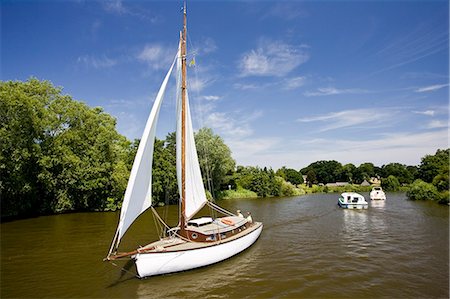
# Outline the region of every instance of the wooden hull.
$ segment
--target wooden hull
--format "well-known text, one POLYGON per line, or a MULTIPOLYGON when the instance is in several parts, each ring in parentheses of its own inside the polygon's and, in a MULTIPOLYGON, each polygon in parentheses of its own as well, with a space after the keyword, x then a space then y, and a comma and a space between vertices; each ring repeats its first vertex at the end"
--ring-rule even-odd
POLYGON ((184 271, 209 265, 225 260, 241 252, 251 246, 257 240, 261 233, 263 227, 262 223, 255 223, 253 229, 246 234, 238 238, 217 243, 213 243, 206 246, 199 244, 199 248, 193 248, 182 250, 177 250, 158 252, 139 253, 134 256, 137 272, 140 278, 151 276, 176 272, 184 271))

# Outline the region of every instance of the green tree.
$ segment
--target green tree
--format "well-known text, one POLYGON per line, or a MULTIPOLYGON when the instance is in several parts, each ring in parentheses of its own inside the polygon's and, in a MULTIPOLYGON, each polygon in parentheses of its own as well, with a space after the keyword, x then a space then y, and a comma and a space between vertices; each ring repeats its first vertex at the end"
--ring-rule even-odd
POLYGON ((398 180, 395 176, 391 175, 386 178, 382 180, 381 184, 382 188, 386 191, 398 191, 400 186, 400 184, 398 180))
POLYGON ((202 128, 195 135, 195 139, 201 170, 204 178, 205 186, 214 193, 216 193, 221 189, 227 189, 228 185, 224 180, 229 172, 234 171, 235 166, 235 162, 231 155, 231 151, 220 136, 213 133, 212 129, 208 128, 202 128))
POLYGON ((427 183, 419 179, 412 184, 410 188, 407 192, 407 197, 412 200, 439 200, 439 195, 437 190, 435 186, 429 183, 427 183))
POLYGON ((352 183, 354 180, 356 169, 357 169, 355 165, 350 163, 343 165, 341 173, 339 176, 339 181, 348 182, 352 183))
POLYGON ((50 82, 31 79, 26 82, 0 82, 0 137, 1 143, 0 166, 0 195, 2 207, 2 215, 17 215, 59 212, 75 210, 97 210, 114 209, 121 201, 129 172, 127 155, 130 143, 115 130, 115 119, 99 108, 91 108, 83 103, 74 100, 68 95, 63 95, 61 88, 54 87, 50 82))
POLYGON ((421 163, 419 167, 419 178, 426 182, 431 183, 436 176, 441 173, 448 172, 449 159, 450 149, 443 150, 438 148, 435 155, 427 155, 421 159, 421 163))
POLYGON ((413 182, 414 178, 410 171, 408 171, 407 166, 399 163, 390 163, 382 166, 383 177, 389 177, 387 176, 392 175, 394 176, 399 180, 400 184, 408 184, 413 182))
POLYGON ((154 202, 162 202, 166 204, 177 203, 179 198, 178 189, 176 167, 176 158, 174 146, 171 142, 171 140, 175 134, 172 133, 167 136, 165 141, 156 139, 155 142, 153 162, 152 183, 152 196, 154 202))
POLYGON ((330 161, 319 161, 312 163, 308 166, 299 171, 302 173, 308 173, 309 170, 314 170, 317 182, 324 183, 336 182, 342 172, 342 165, 336 161, 332 160, 330 161))
POLYGON ((290 168, 286 168, 284 165, 283 167, 277 170, 276 175, 283 178, 286 181, 291 183, 295 185, 302 184, 303 182, 303 178, 302 174, 298 171, 294 169, 290 168))
POLYGON ((46 108, 52 98, 60 97, 60 89, 56 88, 48 81, 41 82, 33 78, 26 82, 12 81, 0 82, 0 192, 2 215, 6 215, 35 213, 40 210, 41 201, 43 200, 44 188, 37 179, 40 172, 39 161, 42 156, 41 144, 44 139, 44 122, 47 116, 46 108))
POLYGON ((313 184, 317 183, 316 173, 315 173, 314 169, 311 169, 307 171, 307 180, 310 188, 313 184))

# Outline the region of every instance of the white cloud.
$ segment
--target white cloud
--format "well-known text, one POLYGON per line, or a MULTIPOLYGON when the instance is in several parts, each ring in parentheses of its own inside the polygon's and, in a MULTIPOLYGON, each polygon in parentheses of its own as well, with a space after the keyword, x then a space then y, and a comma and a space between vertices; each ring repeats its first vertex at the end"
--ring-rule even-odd
POLYGON ((327 124, 323 128, 318 131, 322 132, 337 129, 358 126, 368 123, 372 125, 379 123, 383 123, 387 120, 391 118, 396 113, 395 110, 389 109, 390 110, 376 109, 377 110, 369 109, 356 109, 352 110, 343 110, 345 111, 334 112, 322 115, 310 117, 306 117, 297 119, 298 122, 323 122, 327 124))
POLYGON ((262 115, 262 111, 257 111, 251 114, 245 115, 234 113, 223 113, 215 112, 208 115, 205 121, 206 125, 212 128, 216 131, 221 135, 225 137, 230 137, 234 140, 239 140, 243 138, 247 137, 253 134, 253 130, 250 125, 252 121, 258 118, 262 115))
POLYGON ((306 81, 306 77, 304 76, 298 76, 300 77, 296 77, 288 79, 284 84, 284 88, 289 90, 296 89, 304 85, 306 81))
POLYGON ((141 61, 149 65, 152 69, 156 70, 163 69, 167 69, 170 65, 175 55, 174 49, 170 48, 171 49, 167 48, 162 45, 158 44, 148 44, 138 53, 136 58, 141 61))
POLYGON ((87 67, 92 67, 96 69, 107 68, 109 68, 114 66, 119 62, 115 59, 111 59, 105 55, 100 56, 102 57, 96 57, 89 55, 86 55, 78 57, 77 62, 83 64, 87 67))
MULTIPOLYGON (((315 161, 322 160, 336 160, 342 163, 352 163, 356 165, 366 162, 372 162, 376 165, 380 166, 392 162, 397 162, 409 165, 416 165, 420 163, 420 158, 427 154, 432 154, 439 148, 448 148, 448 139, 447 130, 441 130, 432 132, 418 133, 403 133, 387 134, 376 136, 369 140, 322 139, 311 142, 299 141, 296 146, 300 151, 293 150, 297 157, 301 157, 306 154, 309 158, 297 166, 303 167, 315 161)), ((285 163, 292 163, 296 161, 289 161, 285 163)))
POLYGON ((435 115, 435 111, 433 110, 428 110, 424 111, 413 111, 413 113, 418 114, 420 114, 428 116, 433 116, 435 115))
POLYGON ((255 84, 246 84, 240 83, 237 83, 233 84, 233 86, 235 89, 247 90, 260 88, 259 87, 259 86, 255 84))
POLYGON ((445 128, 449 127, 448 126, 448 123, 444 121, 440 120, 433 120, 429 122, 426 127, 428 129, 445 128))
POLYGON ((122 0, 110 0, 106 1, 102 1, 104 9, 109 12, 119 14, 123 14, 128 13, 128 9, 124 7, 123 2, 122 0))
POLYGON ((222 97, 211 95, 207 95, 209 96, 203 96, 203 100, 204 99, 208 101, 216 101, 220 99, 222 97))
POLYGON ((251 50, 243 55, 239 63, 240 75, 243 76, 283 76, 307 61, 309 58, 309 54, 305 52, 306 45, 292 45, 279 41, 273 41, 266 39, 262 39, 259 44, 259 47, 255 50, 251 50))
POLYGON ((433 85, 420 88, 419 88, 414 91, 418 93, 429 92, 436 91, 436 90, 449 86, 449 84, 439 84, 437 85, 433 85))
POLYGON ((359 94, 366 93, 369 91, 362 89, 338 89, 334 87, 327 87, 325 88, 319 88, 315 91, 308 91, 303 94, 306 96, 326 96, 330 95, 347 94, 359 94))

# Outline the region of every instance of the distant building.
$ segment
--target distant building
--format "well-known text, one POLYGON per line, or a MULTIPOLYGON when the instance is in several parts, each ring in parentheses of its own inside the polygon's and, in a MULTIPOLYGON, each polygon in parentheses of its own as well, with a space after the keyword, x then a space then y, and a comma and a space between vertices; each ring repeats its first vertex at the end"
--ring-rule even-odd
POLYGON ((365 180, 359 185, 364 186, 370 186, 370 183, 366 180, 365 180))
POLYGON ((375 185, 380 185, 381 183, 381 182, 380 178, 376 177, 370 177, 372 178, 368 181, 372 184, 375 185))

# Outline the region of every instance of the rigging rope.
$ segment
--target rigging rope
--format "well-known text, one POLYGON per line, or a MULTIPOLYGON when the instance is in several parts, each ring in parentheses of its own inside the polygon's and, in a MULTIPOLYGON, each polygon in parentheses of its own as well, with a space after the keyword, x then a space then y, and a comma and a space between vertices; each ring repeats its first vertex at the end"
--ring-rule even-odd
MULTIPOLYGON (((210 192, 212 201, 214 201, 214 183, 212 177, 212 172, 208 158, 207 145, 205 140, 202 140, 202 153, 205 162, 204 165, 205 166, 204 173, 202 173, 203 178, 206 182, 206 189, 210 192)), ((196 101, 193 106, 195 112, 198 116, 198 123, 202 129, 205 127, 204 115, 204 111, 198 102, 200 101, 196 101)), ((192 86, 189 81, 188 84, 191 90, 195 91, 195 95, 197 99, 200 99, 200 92, 198 88, 192 90, 192 86)), ((199 82, 197 67, 194 67, 194 75, 196 82, 199 82)), ((194 49, 193 43, 188 31, 188 41, 192 49, 194 49)))

